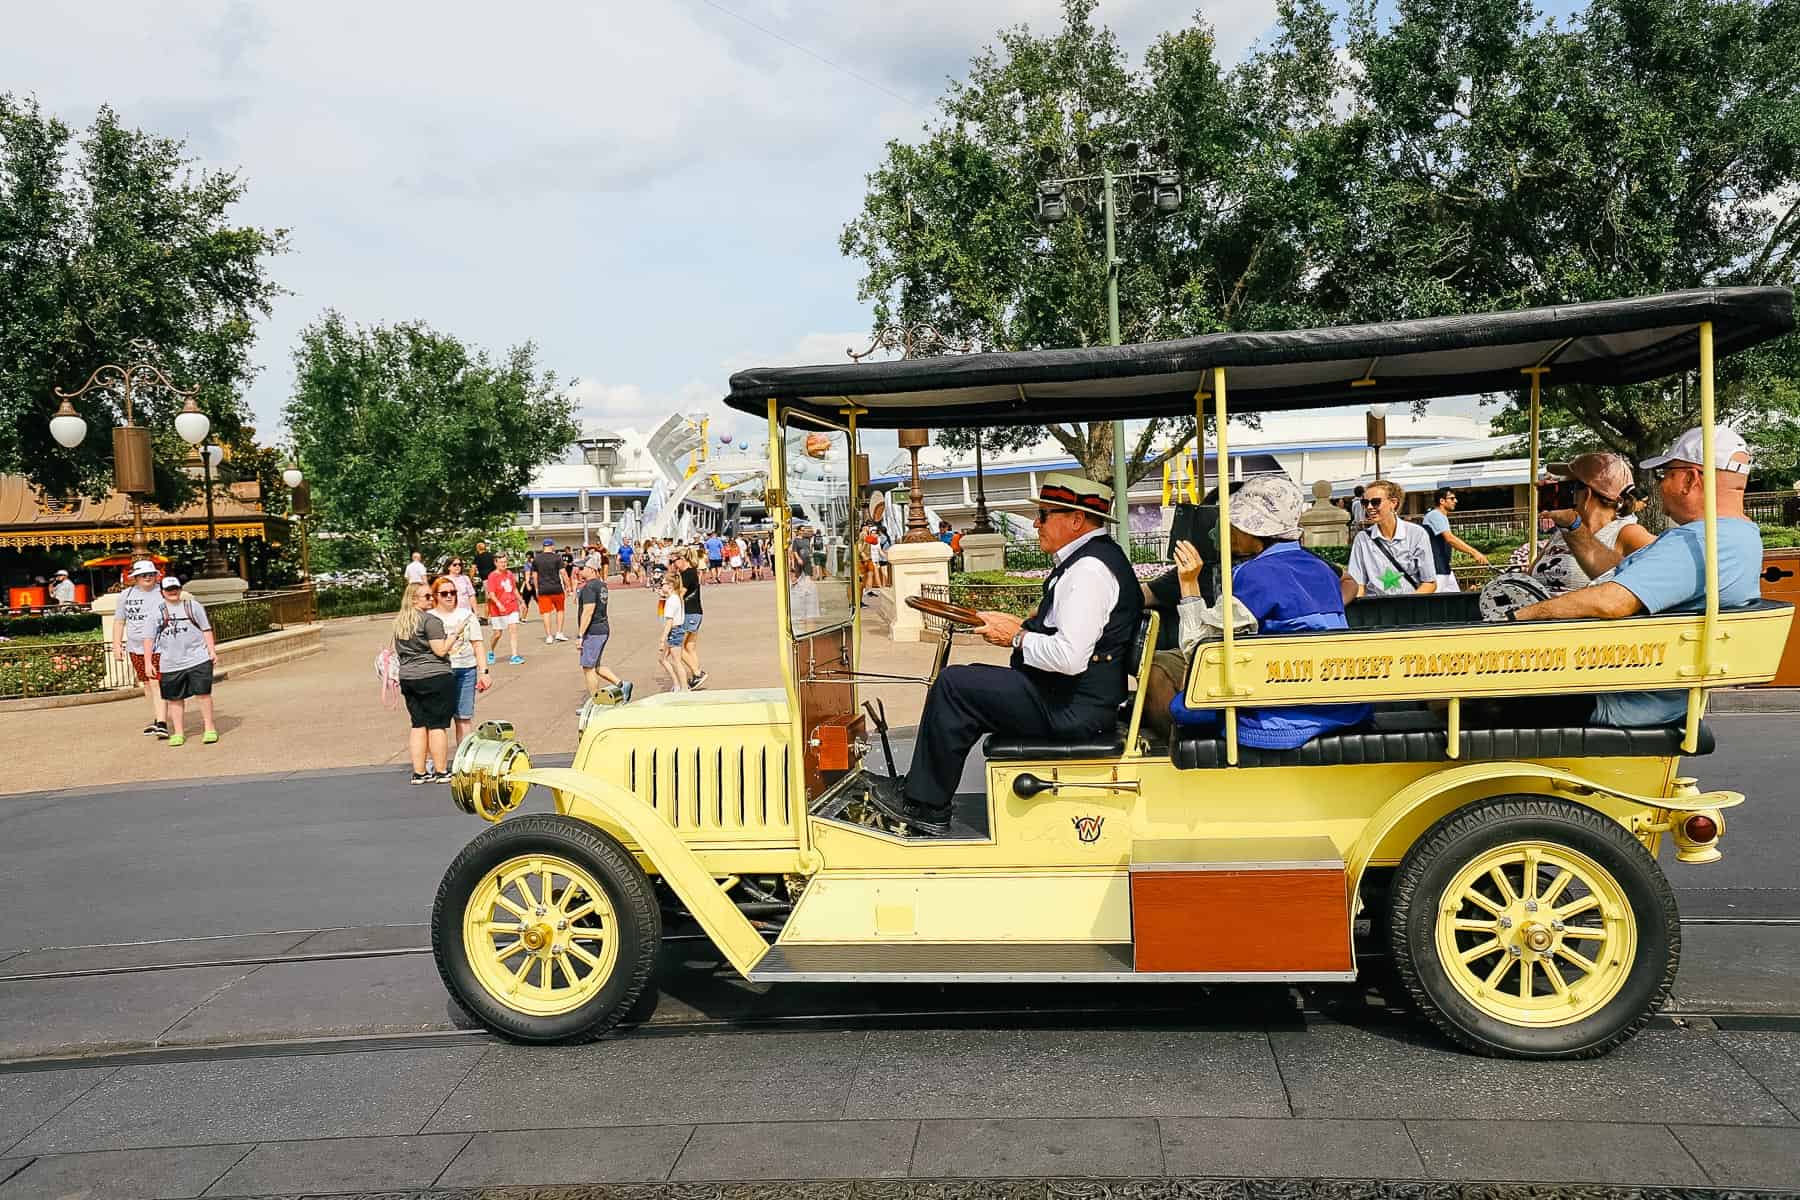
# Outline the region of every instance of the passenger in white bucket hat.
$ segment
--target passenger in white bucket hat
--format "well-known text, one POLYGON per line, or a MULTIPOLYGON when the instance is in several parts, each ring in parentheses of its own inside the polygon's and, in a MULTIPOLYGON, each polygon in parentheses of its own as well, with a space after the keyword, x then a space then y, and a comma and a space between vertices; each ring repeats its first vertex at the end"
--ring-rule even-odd
MULTIPOLYGON (((1262 475, 1247 479, 1229 498, 1229 539, 1236 564, 1232 570, 1234 631, 1242 634, 1306 632, 1346 628, 1344 601, 1336 571, 1300 545, 1300 517, 1306 505, 1300 487, 1286 475, 1262 475)), ((1177 725, 1185 736, 1204 736, 1218 727, 1218 710, 1188 705, 1182 689, 1196 648, 1223 636, 1225 616, 1220 606, 1206 603, 1199 587, 1206 553, 1215 551, 1183 541, 1176 545, 1175 558, 1182 596, 1178 606, 1180 651, 1161 651, 1154 658, 1147 685, 1145 718, 1152 729, 1164 733, 1177 725)), ((1239 711, 1239 737, 1242 744, 1263 749, 1293 749, 1324 732, 1366 721, 1371 711, 1368 705, 1327 705, 1239 711)))

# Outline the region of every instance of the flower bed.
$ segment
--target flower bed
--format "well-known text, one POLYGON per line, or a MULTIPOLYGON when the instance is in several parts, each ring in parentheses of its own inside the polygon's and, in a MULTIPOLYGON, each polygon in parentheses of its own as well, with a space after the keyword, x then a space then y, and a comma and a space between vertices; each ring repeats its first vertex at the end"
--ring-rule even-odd
POLYGON ((102 691, 114 686, 123 686, 109 660, 107 645, 99 640, 80 642, 0 646, 0 698, 70 695, 102 691))

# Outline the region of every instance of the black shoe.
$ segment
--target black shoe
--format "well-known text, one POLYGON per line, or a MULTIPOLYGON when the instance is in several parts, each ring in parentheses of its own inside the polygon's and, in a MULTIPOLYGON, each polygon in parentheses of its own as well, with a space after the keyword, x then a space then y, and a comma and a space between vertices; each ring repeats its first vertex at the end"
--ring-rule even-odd
POLYGON ((419 772, 415 772, 411 774, 410 783, 415 786, 425 784, 431 781, 432 777, 430 773, 419 772))
POLYGON ((144 727, 143 734, 147 736, 168 737, 168 732, 166 725, 162 722, 153 722, 144 727))
POLYGON ((916 805, 902 798, 899 779, 871 775, 867 777, 869 786, 866 793, 869 803, 884 816, 899 825, 902 833, 907 836, 938 837, 946 835, 950 829, 949 814, 937 815, 927 813, 916 805))
POLYGON ((702 670, 689 679, 689 690, 697 690, 704 687, 708 677, 707 672, 702 670))

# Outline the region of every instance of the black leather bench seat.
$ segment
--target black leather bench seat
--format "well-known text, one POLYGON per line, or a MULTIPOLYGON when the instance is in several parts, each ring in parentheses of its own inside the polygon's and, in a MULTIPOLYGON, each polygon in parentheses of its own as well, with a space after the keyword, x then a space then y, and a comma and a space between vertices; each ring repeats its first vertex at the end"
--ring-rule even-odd
MULTIPOLYGON (((1325 734, 1293 750, 1262 750, 1240 744, 1238 766, 1331 766, 1413 762, 1447 762, 1447 731, 1440 720, 1424 713, 1378 714, 1373 725, 1325 734)), ((1681 726, 1636 729, 1591 725, 1566 727, 1463 728, 1460 735, 1460 761, 1601 757, 1660 757, 1681 755, 1681 726)), ((1221 768, 1227 766, 1224 736, 1186 735, 1177 727, 1171 747, 1172 762, 1181 769, 1221 768)), ((1714 748, 1713 731, 1702 721, 1696 755, 1710 754, 1714 748)))
POLYGON ((989 734, 984 740, 982 748, 986 759, 999 761, 1108 758, 1117 758, 1123 756, 1125 743, 1123 732, 1116 732, 1112 735, 1098 734, 1083 739, 1067 741, 1050 741, 989 734))

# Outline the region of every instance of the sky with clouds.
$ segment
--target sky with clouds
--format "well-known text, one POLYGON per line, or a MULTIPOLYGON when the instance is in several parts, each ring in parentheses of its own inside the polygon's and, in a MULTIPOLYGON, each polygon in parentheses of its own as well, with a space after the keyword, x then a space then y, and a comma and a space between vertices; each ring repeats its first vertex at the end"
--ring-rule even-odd
MULTIPOLYGON (((99 0, 13 6, 0 50, 0 84, 81 127, 107 102, 130 124, 183 139, 201 164, 238 169, 249 186, 241 219, 291 230, 292 251, 272 264, 287 290, 258 339, 260 374, 248 395, 262 429, 272 432, 291 383, 290 352, 300 330, 329 307, 360 323, 419 319, 494 350, 531 338, 562 377, 577 377, 585 417, 646 429, 673 409, 714 408, 730 371, 751 364, 834 361, 867 342, 868 309, 856 299, 857 268, 835 246, 887 138, 916 134, 944 86, 1002 27, 1022 20, 1048 30, 1059 22, 1060 0, 898 0, 847 4, 816 0, 662 0, 514 5, 309 0, 305 3, 99 0)), ((1158 32, 1189 20, 1192 3, 1103 0, 1099 13, 1136 57, 1158 32)), ((1273 0, 1202 4, 1230 62, 1270 26, 1273 0)))

